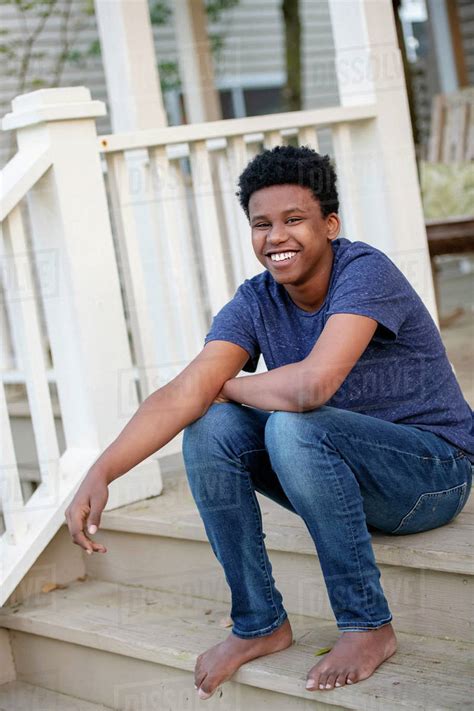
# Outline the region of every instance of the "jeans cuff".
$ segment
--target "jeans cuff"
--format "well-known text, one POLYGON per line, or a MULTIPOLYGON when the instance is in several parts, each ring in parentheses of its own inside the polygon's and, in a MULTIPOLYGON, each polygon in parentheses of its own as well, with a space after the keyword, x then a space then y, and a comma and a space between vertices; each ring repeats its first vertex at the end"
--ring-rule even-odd
POLYGON ((375 622, 363 623, 357 623, 353 624, 349 623, 338 624, 338 629, 343 632, 372 631, 378 629, 387 625, 393 620, 392 615, 384 620, 375 622))
POLYGON ((281 626, 288 616, 285 610, 280 616, 276 622, 269 626, 265 628, 256 631, 248 632, 244 632, 238 631, 234 625, 232 629, 232 633, 238 637, 245 639, 258 638, 256 637, 266 636, 274 632, 277 628, 281 626))

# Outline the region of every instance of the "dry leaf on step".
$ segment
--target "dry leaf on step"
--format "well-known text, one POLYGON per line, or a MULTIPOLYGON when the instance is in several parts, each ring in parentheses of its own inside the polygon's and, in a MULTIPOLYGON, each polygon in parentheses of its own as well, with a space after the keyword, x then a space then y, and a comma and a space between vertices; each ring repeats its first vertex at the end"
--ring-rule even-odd
POLYGON ((233 625, 233 621, 232 620, 230 617, 223 617, 219 622, 219 626, 226 628, 230 627, 233 625))
POLYGON ((63 589, 67 588, 67 585, 59 584, 60 583, 47 582, 42 586, 41 591, 44 593, 48 593, 57 589, 63 589))
POLYGON ((314 653, 314 656, 321 656, 331 651, 331 648, 327 647, 322 647, 324 648, 321 648, 314 653))

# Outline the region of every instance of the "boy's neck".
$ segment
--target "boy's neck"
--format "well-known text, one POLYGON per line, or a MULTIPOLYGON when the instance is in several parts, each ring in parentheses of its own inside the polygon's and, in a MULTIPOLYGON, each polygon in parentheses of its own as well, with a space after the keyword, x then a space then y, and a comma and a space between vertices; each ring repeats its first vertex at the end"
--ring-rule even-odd
POLYGON ((328 249, 322 258, 317 272, 308 283, 302 286, 283 285, 295 305, 304 310, 310 312, 315 312, 323 305, 328 291, 334 260, 334 254, 331 242, 328 242, 328 249))

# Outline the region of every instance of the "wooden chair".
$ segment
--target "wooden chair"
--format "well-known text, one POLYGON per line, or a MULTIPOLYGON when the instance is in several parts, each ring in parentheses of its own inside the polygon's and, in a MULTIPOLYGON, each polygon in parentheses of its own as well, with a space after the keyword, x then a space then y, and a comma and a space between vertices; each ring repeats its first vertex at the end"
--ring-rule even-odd
MULTIPOLYGON (((474 87, 469 87, 450 94, 439 94, 434 97, 432 105, 432 118, 430 139, 428 145, 427 164, 462 164, 463 169, 471 170, 468 164, 474 160, 474 87)), ((439 267, 436 262, 436 256, 444 254, 458 254, 474 251, 474 203, 467 206, 468 214, 454 215, 447 217, 428 217, 425 221, 437 303, 441 327, 448 326, 465 311, 461 306, 451 313, 441 316, 439 288, 439 267)), ((474 172, 474 162, 471 168, 474 172)))

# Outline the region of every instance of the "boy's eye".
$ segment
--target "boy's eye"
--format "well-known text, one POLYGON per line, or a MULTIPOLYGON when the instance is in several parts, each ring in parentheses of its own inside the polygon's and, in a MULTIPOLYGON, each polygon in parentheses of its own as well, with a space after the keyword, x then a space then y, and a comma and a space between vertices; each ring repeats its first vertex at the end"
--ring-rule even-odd
MULTIPOLYGON (((291 217, 286 220, 287 223, 292 223, 301 221, 302 218, 298 217, 291 217)), ((267 228, 269 225, 269 223, 265 223, 261 222, 254 225, 255 228, 267 228)))

